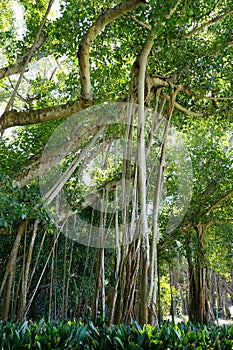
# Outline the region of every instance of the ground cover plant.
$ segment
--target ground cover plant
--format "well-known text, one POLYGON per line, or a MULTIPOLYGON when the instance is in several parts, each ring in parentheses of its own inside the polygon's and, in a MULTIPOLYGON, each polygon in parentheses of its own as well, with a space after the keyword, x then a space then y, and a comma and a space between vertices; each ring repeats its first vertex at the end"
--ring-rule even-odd
POLYGON ((233 34, 233 0, 0 0, 0 311, 2 348, 52 349, 99 348, 160 348, 164 349, 187 348, 232 348, 232 327, 208 326, 230 318, 233 302, 233 34), (174 325, 162 322, 167 319, 174 321, 178 316, 193 323, 174 325), (107 326, 97 324, 100 317, 107 321, 107 326), (146 326, 141 329, 138 325, 161 325, 157 328, 146 326), (76 319, 85 323, 67 322, 76 319))
POLYGON ((216 325, 212 326, 208 326, 182 322, 177 324, 170 322, 163 322, 157 326, 145 325, 141 328, 137 322, 130 325, 125 325, 113 326, 109 329, 105 323, 96 326, 91 322, 85 324, 79 321, 46 322, 42 319, 39 323, 30 323, 27 321, 24 323, 17 323, 1 322, 0 327, 0 349, 8 350, 19 349, 91 349, 100 349, 104 350, 115 349, 152 349, 196 349, 200 350, 207 349, 220 349, 231 350, 233 347, 233 325, 226 325, 222 326, 216 325))

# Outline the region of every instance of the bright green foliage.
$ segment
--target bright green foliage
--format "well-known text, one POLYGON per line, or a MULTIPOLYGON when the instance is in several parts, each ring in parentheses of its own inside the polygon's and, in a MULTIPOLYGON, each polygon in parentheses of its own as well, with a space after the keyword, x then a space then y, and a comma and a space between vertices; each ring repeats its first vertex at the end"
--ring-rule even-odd
POLYGON ((16 349, 81 349, 92 350, 97 349, 106 350, 113 349, 117 350, 144 349, 148 350, 159 349, 200 349, 212 349, 231 350, 233 341, 233 326, 228 326, 221 327, 217 326, 209 327, 183 323, 175 324, 165 322, 158 326, 154 327, 146 325, 142 328, 136 323, 130 326, 122 325, 110 329, 104 324, 95 327, 91 321, 88 325, 80 322, 73 322, 69 321, 45 323, 43 319, 37 324, 30 324, 27 322, 20 324, 1 323, 0 328, 0 343, 1 349, 11 350, 16 349))
POLYGON ((0 24, 1 32, 5 32, 11 28, 13 24, 13 12, 11 7, 12 3, 12 1, 5 0, 1 0, 0 5, 0 24))
POLYGON ((233 229, 232 225, 228 224, 219 224, 217 223, 207 231, 207 235, 206 240, 208 245, 208 249, 206 249, 207 260, 210 265, 214 270, 222 275, 228 276, 229 272, 233 270, 233 265, 232 254, 233 244, 232 240, 233 234, 233 229))
MULTIPOLYGON (((187 134, 187 146, 193 163, 193 197, 186 216, 181 224, 181 230, 167 233, 166 228, 171 209, 164 206, 160 221, 159 255, 161 274, 164 266, 172 264, 172 259, 183 252, 187 235, 183 230, 186 225, 211 224, 206 237, 206 259, 216 271, 221 271, 226 274, 232 271, 232 247, 228 242, 232 240, 232 196, 205 214, 226 193, 232 189, 232 149, 228 149, 232 128, 232 89, 233 85, 232 62, 233 47, 232 42, 232 14, 210 25, 193 35, 188 34, 232 8, 232 1, 174 0, 159 1, 147 0, 132 11, 111 22, 104 28, 91 45, 90 55, 91 79, 96 105, 106 102, 126 100, 134 88, 135 73, 133 65, 150 34, 149 25, 156 35, 154 46, 148 60, 147 75, 156 75, 176 85, 180 84, 190 92, 180 91, 176 103, 190 111, 201 113, 200 117, 186 116, 180 109, 175 109, 172 119, 176 128, 187 134), (170 16, 170 11, 177 5, 174 14, 170 16), (177 240, 181 247, 173 242, 177 240)), ((75 102, 80 96, 81 88, 77 52, 83 36, 100 15, 121 1, 108 0, 59 0, 60 8, 58 17, 49 16, 43 29, 47 39, 31 59, 14 101, 13 109, 27 113, 31 111, 75 102)), ((41 205, 37 177, 25 186, 19 188, 11 185, 25 175, 28 169, 39 158, 48 139, 60 121, 17 128, 14 141, 0 140, 0 229, 5 233, 16 232, 21 220, 30 220, 29 231, 34 220, 39 217, 40 224, 39 237, 45 232, 53 233, 41 205)), ((78 325, 78 336, 90 348, 129 348, 133 349, 176 348, 190 349, 205 346, 196 340, 203 333, 207 337, 204 329, 197 333, 193 330, 184 336, 181 343, 178 335, 182 328, 171 331, 161 329, 156 335, 149 328, 140 334, 135 329, 119 327, 112 339, 113 330, 105 330, 107 335, 103 338, 103 329, 95 329, 90 323, 89 326, 78 325), (174 336, 177 342, 164 344, 164 339, 174 336), (127 346, 125 339, 132 330, 132 338, 127 346)), ((19 58, 28 53, 34 41, 49 2, 48 0, 17 0, 18 5, 22 7, 24 34, 19 38, 10 1, 2 0, 0 4, 1 46, 0 51, 1 67, 16 63, 19 58)), ((73 273, 75 278, 70 279, 72 306, 75 298, 85 299, 85 289, 88 283, 92 255, 88 262, 87 276, 82 277, 84 287, 80 287, 81 268, 73 273)), ((179 173, 175 164, 168 157, 165 177, 168 196, 174 200, 176 196, 179 173)), ((19 76, 15 74, 0 81, 0 101, 3 109, 15 86, 19 76)), ((100 170, 95 171, 95 185, 102 186, 121 175, 122 164, 110 168, 108 174, 100 170)), ((43 336, 38 330, 32 341, 33 347, 42 348, 51 342, 46 337, 47 332, 52 338, 53 326, 43 325, 43 336)), ((2 236, 1 266, 5 268, 11 247, 3 248, 13 243, 13 237, 2 236)), ((85 189, 70 178, 67 184, 67 193, 71 197, 75 187, 78 199, 85 195, 85 189)), ((24 329, 34 330, 26 326, 22 330, 15 328, 18 332, 7 334, 6 340, 21 341, 27 333, 24 329)), ((106 263, 107 279, 106 292, 110 284, 113 273, 112 256, 106 263)), ((82 250, 77 248, 74 252, 74 264, 85 265, 82 250)), ((92 219, 92 212, 87 208, 82 213, 89 223, 92 219)), ((119 130, 114 126, 107 136, 114 137, 119 130)), ((54 342, 46 346, 61 348, 66 345, 54 342)), ((49 243, 43 253, 42 266, 50 247, 49 243)), ((57 292, 61 286, 62 271, 59 271, 57 292)), ((73 326, 64 324, 64 333, 69 332, 73 326)), ((152 201, 154 188, 148 192, 148 200, 152 201)), ((154 108, 156 99, 152 98, 147 104, 154 108)), ((58 251, 58 262, 62 263, 63 253, 58 251)), ((171 86, 162 89, 167 93, 171 94, 171 86)), ((60 334, 60 327, 56 324, 54 332, 60 334)), ((99 216, 94 216, 94 225, 99 220, 99 216)), ((48 284, 50 279, 47 275, 43 280, 48 284)), ((217 349, 217 340, 211 345, 217 349)), ((74 342, 69 347, 80 346, 74 342)), ((156 147, 152 148, 153 155, 157 151, 156 147)), ((39 268, 35 279, 41 274, 39 268)), ((20 272, 16 271, 15 282, 20 272)), ((166 292, 165 303, 169 299, 166 292)), ((153 94, 159 89, 155 86, 153 94)), ((38 297, 38 304, 43 299, 38 297)), ((20 252, 23 256, 23 247, 20 252)))
POLYGON ((209 209, 223 196, 232 189, 233 174, 232 171, 232 146, 228 143, 232 133, 228 130, 232 127, 227 122, 223 125, 217 125, 214 121, 210 119, 208 124, 204 123, 193 122, 193 126, 189 125, 189 131, 187 137, 187 146, 192 160, 193 170, 193 195, 191 204, 186 219, 191 220, 195 223, 201 222, 206 223, 216 220, 224 220, 226 221, 231 219, 231 208, 224 201, 220 206, 225 208, 224 215, 221 215, 220 209, 218 206, 206 214, 209 209))

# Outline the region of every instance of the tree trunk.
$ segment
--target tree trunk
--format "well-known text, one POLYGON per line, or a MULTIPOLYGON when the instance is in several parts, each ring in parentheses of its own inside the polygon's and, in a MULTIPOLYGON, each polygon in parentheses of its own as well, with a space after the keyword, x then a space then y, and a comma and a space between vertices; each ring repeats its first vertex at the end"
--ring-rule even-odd
POLYGON ((173 287, 175 287, 174 278, 174 269, 173 271, 169 265, 169 274, 170 294, 171 304, 170 308, 170 312, 172 319, 173 322, 175 322, 176 310, 176 301, 173 294, 173 287))
POLYGON ((210 307, 209 302, 209 290, 208 271, 205 265, 203 247, 204 249, 204 240, 205 226, 200 224, 195 227, 197 241, 196 244, 195 251, 193 252, 189 251, 187 258, 188 262, 189 282, 189 321, 197 323, 208 324, 209 322, 210 307))
MULTIPOLYGON (((55 250, 55 245, 54 246, 53 244, 52 253, 51 268, 50 277, 50 281, 49 298, 48 316, 48 322, 50 322, 52 317, 52 310, 53 298, 52 300, 53 295, 54 279, 54 274, 55 250)), ((56 240, 56 236, 54 233, 54 244, 55 244, 56 240)))
POLYGON ((184 259, 179 256, 177 262, 178 266, 174 268, 175 274, 174 284, 175 288, 179 290, 180 304, 180 308, 181 315, 187 315, 188 313, 188 296, 187 298, 188 292, 188 287, 189 283, 188 282, 187 267, 186 260, 184 264, 184 259))
POLYGON ((9 317, 9 313, 11 298, 12 289, 14 278, 16 263, 17 256, 20 243, 23 235, 25 231, 26 223, 26 221, 22 221, 19 227, 17 235, 15 239, 14 245, 12 249, 7 268, 4 278, 4 282, 5 280, 5 276, 7 281, 7 275, 8 277, 8 282, 5 295, 4 298, 4 303, 2 317, 3 320, 7 320, 9 317))
POLYGON ((158 322, 161 322, 162 320, 162 314, 161 297, 161 292, 160 277, 159 260, 158 261, 157 271, 158 273, 158 280, 157 285, 158 283, 157 290, 157 306, 158 322))
POLYGON ((67 251, 68 239, 66 234, 65 244, 64 257, 63 274, 63 285, 62 296, 62 300, 61 315, 62 319, 64 319, 66 314, 66 303, 65 299, 66 295, 66 284, 68 281, 67 277, 66 279, 67 271, 67 251))
POLYGON ((22 303, 21 308, 20 317, 22 320, 26 309, 27 299, 28 292, 29 286, 29 274, 31 263, 33 250, 37 233, 38 227, 38 220, 36 220, 34 224, 33 232, 27 254, 26 264, 25 268, 23 281, 22 284, 22 303))
POLYGON ((104 277, 104 250, 103 248, 99 248, 98 265, 97 263, 96 274, 96 282, 94 298, 94 302, 92 312, 94 321, 96 322, 98 318, 98 316, 101 313, 101 316, 104 317, 104 313, 105 307, 104 302, 105 304, 105 295, 103 290, 104 286, 103 287, 104 277), (100 312, 99 306, 102 310, 100 312))

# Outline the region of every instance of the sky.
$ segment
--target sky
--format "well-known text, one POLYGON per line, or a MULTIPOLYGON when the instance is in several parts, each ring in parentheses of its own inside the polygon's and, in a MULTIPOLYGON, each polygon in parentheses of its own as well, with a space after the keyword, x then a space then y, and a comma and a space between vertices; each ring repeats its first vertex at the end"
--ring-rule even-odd
MULTIPOLYGON (((18 2, 14 0, 13 2, 12 0, 12 8, 14 12, 15 16, 15 21, 19 39, 22 39, 23 35, 24 33, 25 35, 26 28, 25 28, 23 12, 23 6, 18 4, 18 2)), ((49 20, 54 20, 59 17, 60 13, 60 0, 54 0, 54 2, 52 6, 52 8, 48 17, 49 20)))
POLYGON ((17 30, 18 38, 21 39, 22 39, 23 35, 25 32, 24 19, 23 14, 23 10, 22 6, 21 6, 16 2, 18 1, 13 1, 12 4, 12 8, 14 12, 15 16, 15 23, 17 30))

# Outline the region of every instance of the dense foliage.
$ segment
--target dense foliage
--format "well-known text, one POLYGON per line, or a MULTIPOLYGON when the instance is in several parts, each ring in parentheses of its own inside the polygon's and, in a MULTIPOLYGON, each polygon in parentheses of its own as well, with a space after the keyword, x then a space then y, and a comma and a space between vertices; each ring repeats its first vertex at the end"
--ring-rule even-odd
POLYGON ((117 350, 138 350, 143 349, 147 350, 160 349, 184 349, 182 350, 195 349, 199 350, 212 349, 231 350, 233 341, 233 326, 202 326, 189 323, 175 323, 164 322, 158 326, 154 327, 146 325, 142 328, 136 323, 132 325, 125 325, 115 326, 110 329, 104 324, 96 326, 91 322, 87 324, 69 321, 45 323, 43 319, 37 324, 30 324, 26 322, 22 324, 0 323, 0 345, 1 349, 9 350, 20 349, 61 349, 110 350, 108 349, 117 350))
MULTIPOLYGON (((101 315, 109 324, 130 323, 134 318, 141 324, 155 324, 170 314, 173 320, 178 314, 198 323, 214 323, 220 318, 229 318, 229 308, 233 303, 233 209, 233 131, 232 95, 233 79, 232 0, 167 0, 162 2, 153 0, 58 0, 25 0, 9 1, 3 0, 0 5, 0 108, 0 313, 3 320, 24 321, 31 318, 34 322, 43 317, 46 321, 72 318, 92 319, 95 323, 101 315), (58 173, 64 175, 73 164, 75 169, 66 181, 63 189, 72 210, 62 211, 59 189, 62 181, 54 184, 56 196, 48 195, 53 215, 46 208, 45 193, 40 189, 44 179, 52 179, 54 160, 59 159, 58 173), (45 174, 39 170, 44 160, 44 148, 54 131, 57 135, 52 157, 45 162, 45 174), (89 236, 94 237, 93 231, 111 238, 114 243, 107 249, 99 235, 91 247, 89 236), (117 123, 115 117, 119 113, 124 123, 117 123), (70 127, 72 136, 65 134, 70 127)), ((33 334, 32 344, 48 332, 80 333, 87 343, 103 341, 103 332, 109 335, 111 346, 120 347, 122 339, 117 332, 130 333, 136 348, 152 339, 150 346, 183 347, 201 346, 202 336, 216 348, 221 337, 228 334, 227 328, 211 330, 201 327, 196 333, 189 332, 193 325, 165 326, 156 331, 146 326, 145 333, 136 327, 102 328, 95 329, 92 325, 70 324, 55 325, 42 323, 38 326, 4 324, 7 334, 4 341, 17 341, 33 334), (173 344, 160 344, 167 333, 172 334, 173 344)))

